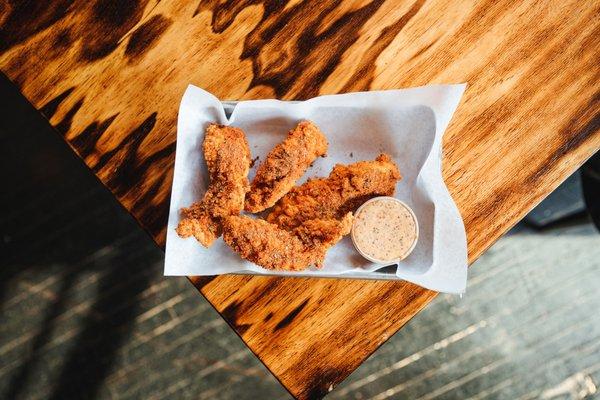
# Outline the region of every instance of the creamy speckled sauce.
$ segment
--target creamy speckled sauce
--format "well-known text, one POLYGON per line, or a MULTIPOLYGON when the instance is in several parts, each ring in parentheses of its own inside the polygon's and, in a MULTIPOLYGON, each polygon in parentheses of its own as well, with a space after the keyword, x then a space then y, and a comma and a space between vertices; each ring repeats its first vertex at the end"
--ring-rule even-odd
POLYGON ((418 236, 418 230, 415 217, 408 207, 396 199, 388 197, 380 197, 365 203, 356 213, 352 230, 352 239, 358 251, 371 261, 383 263, 397 261, 406 257, 413 248, 418 236))

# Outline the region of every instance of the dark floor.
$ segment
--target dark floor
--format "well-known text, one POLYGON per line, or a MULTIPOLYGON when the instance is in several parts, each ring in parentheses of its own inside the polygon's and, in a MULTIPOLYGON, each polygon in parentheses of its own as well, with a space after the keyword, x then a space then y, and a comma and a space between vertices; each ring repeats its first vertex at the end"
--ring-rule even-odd
MULTIPOLYGON (((0 196, 0 303, 0 399, 140 398, 263 399, 288 399, 288 395, 216 313, 185 279, 162 277, 162 253, 61 142, 15 93, 3 86, 0 108, 0 175, 4 183, 0 196)), ((586 220, 540 232, 521 226, 499 241, 472 268, 465 297, 442 295, 386 343, 329 397, 333 399, 573 399, 599 398, 600 370, 600 236, 586 220)))

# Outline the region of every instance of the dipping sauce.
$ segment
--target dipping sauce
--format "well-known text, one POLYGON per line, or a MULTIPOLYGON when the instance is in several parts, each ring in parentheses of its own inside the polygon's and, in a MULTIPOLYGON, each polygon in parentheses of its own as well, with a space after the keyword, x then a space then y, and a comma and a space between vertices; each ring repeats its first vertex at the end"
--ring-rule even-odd
POLYGON ((418 227, 416 217, 410 208, 399 200, 392 197, 377 197, 366 202, 360 207, 355 214, 351 235, 356 249, 366 258, 375 263, 390 263, 406 258, 415 247, 418 236, 418 227))

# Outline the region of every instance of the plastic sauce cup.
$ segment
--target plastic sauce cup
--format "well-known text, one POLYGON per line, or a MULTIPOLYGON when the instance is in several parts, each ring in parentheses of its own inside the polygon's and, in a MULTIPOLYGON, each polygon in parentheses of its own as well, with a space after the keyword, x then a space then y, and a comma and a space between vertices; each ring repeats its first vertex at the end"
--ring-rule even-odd
POLYGON ((367 259, 378 264, 390 265, 406 258, 412 251, 416 245, 419 234, 418 221, 413 211, 403 202, 393 197, 382 196, 371 199, 359 207, 355 214, 351 232, 352 241, 358 252, 367 259))

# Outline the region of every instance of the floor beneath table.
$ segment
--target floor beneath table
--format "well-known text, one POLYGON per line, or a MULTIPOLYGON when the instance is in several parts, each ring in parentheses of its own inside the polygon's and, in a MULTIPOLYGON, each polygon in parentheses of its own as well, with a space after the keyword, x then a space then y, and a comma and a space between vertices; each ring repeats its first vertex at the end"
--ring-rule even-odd
MULTIPOLYGON (((0 117, 0 175, 7 190, 1 194, 0 299, 0 399, 122 398, 285 399, 289 396, 185 278, 162 278, 162 253, 61 142, 27 106, 12 94, 10 115, 0 117)), ((599 397, 600 371, 600 236, 588 221, 581 222, 540 232, 519 226, 490 249, 471 269, 467 294, 463 298, 443 294, 383 346, 329 396, 333 399, 570 399, 599 397)))

